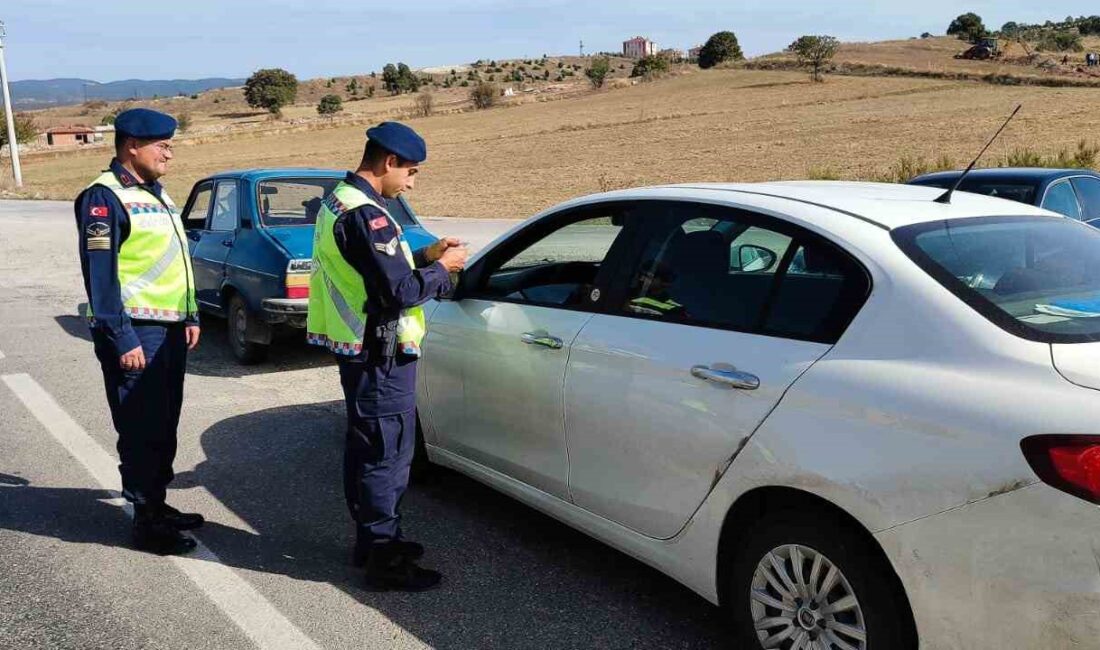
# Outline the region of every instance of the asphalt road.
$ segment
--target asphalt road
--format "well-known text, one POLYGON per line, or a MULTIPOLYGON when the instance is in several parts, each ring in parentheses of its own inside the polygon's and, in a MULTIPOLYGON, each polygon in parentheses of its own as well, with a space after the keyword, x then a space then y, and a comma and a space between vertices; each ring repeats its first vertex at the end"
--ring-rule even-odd
MULTIPOLYGON (((196 535, 205 548, 198 557, 176 561, 128 549, 128 516, 118 501, 115 442, 98 367, 78 307, 84 300, 71 207, 68 203, 0 201, 0 648, 422 648, 722 648, 726 630, 720 612, 672 580, 626 556, 461 475, 442 470, 409 491, 404 503, 406 534, 428 546, 424 564, 445 573, 443 588, 423 594, 377 594, 361 589, 359 572, 348 565, 354 533, 343 502, 340 478, 344 419, 336 371, 328 356, 295 339, 278 347, 267 364, 245 368, 231 359, 222 322, 206 319, 200 348, 191 356, 170 503, 206 514, 209 523, 196 535)), ((507 222, 428 220, 433 232, 460 236, 477 248, 511 225, 507 222)))

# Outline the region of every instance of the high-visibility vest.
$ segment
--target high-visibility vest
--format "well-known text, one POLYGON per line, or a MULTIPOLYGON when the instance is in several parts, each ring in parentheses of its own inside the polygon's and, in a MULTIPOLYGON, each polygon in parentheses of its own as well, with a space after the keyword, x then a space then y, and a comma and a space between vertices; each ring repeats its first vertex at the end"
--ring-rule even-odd
MULTIPOLYGON (((414 258, 400 225, 391 217, 386 209, 360 190, 342 181, 324 198, 316 220, 313 244, 313 253, 307 321, 307 339, 311 344, 323 346, 340 355, 355 356, 362 352, 365 334, 367 290, 362 275, 345 260, 335 241, 334 232, 335 223, 340 216, 365 205, 369 205, 381 211, 398 233, 397 245, 402 251, 411 269, 415 269, 414 258)), ((398 350, 408 356, 419 357, 421 343, 426 331, 425 316, 420 306, 403 309, 399 316, 397 328, 398 350)))
MULTIPOLYGON (((108 188, 118 199, 129 218, 130 228, 128 237, 121 244, 118 251, 118 276, 123 309, 133 319, 173 322, 178 322, 198 313, 195 294, 194 275, 183 229, 178 210, 166 192, 162 191, 160 198, 141 186, 124 187, 113 172, 107 170, 87 187, 102 186, 108 188)), ((90 303, 85 310, 89 319, 95 318, 90 303)))

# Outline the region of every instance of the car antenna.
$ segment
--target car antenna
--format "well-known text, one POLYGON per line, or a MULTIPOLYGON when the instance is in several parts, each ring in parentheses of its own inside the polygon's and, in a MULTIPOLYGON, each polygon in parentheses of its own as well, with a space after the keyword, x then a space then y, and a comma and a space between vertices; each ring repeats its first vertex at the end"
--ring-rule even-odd
POLYGON ((1023 104, 1019 104, 1016 108, 977 156, 969 165, 948 190, 935 199, 935 203, 950 204, 951 197, 953 193, 961 184, 964 179, 978 162, 982 156, 1021 109, 1023 104))

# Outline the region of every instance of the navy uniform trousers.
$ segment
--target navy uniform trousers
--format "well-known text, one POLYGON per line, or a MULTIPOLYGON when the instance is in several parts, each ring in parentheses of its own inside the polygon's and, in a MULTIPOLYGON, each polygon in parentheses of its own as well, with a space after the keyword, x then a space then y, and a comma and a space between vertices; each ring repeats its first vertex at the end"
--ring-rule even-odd
POLYGON ((348 417, 344 461, 344 487, 348 508, 357 525, 357 540, 365 544, 382 544, 401 538, 399 506, 408 484, 410 467, 415 448, 416 425, 415 402, 415 381, 416 359, 397 357, 377 361, 337 358, 348 417))
POLYGON ((172 466, 177 449, 177 430, 182 404, 187 348, 184 323, 155 324, 134 322, 131 326, 140 340, 147 366, 142 370, 124 371, 119 367, 119 358, 103 333, 93 330, 93 342, 103 373, 108 403, 118 438, 117 448, 120 458, 120 470, 124 497, 138 505, 159 505, 164 503, 167 486, 174 477, 172 466))

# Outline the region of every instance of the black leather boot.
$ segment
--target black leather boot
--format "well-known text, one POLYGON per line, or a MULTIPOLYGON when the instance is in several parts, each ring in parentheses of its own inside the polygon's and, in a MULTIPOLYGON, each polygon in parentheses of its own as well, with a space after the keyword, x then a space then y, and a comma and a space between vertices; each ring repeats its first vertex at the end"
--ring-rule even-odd
MULTIPOLYGON (((420 559, 424 554, 424 547, 420 544, 416 542, 405 540, 396 540, 388 544, 395 555, 399 555, 412 560, 420 559)), ((373 545, 369 542, 364 542, 357 539, 353 554, 352 564, 357 567, 364 567, 366 564, 373 545)))
POLYGON ((132 530, 132 540, 136 549, 161 555, 176 555, 185 554, 193 550, 196 546, 195 540, 182 534, 174 527, 159 515, 159 508, 148 506, 135 506, 135 513, 132 530))
POLYGON ((205 521, 203 515, 196 513, 184 513, 167 504, 160 505, 160 515, 163 520, 171 526, 180 531, 196 529, 202 526, 205 521))
POLYGON ((416 592, 429 590, 437 587, 443 576, 437 571, 421 568, 406 556, 396 554, 393 549, 389 548, 392 544, 373 546, 366 562, 365 585, 369 591, 397 591, 416 592))

